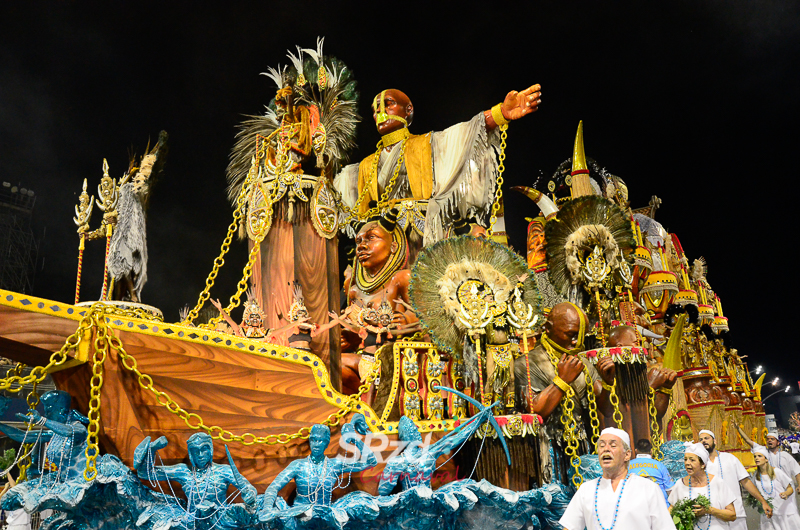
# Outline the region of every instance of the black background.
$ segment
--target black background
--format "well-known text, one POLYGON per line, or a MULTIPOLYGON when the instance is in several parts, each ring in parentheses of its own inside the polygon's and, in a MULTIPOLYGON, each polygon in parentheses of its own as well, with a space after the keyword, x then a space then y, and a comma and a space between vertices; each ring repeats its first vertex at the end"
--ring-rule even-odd
MULTIPOLYGON (((167 320, 177 321, 179 307, 195 302, 232 216, 224 194, 227 159, 241 115, 259 113, 274 94, 273 82, 258 73, 285 61, 285 52, 295 46, 314 47, 317 36, 326 36, 325 53, 339 56, 353 71, 361 89, 361 114, 369 117, 369 100, 384 87, 403 89, 415 103, 414 133, 441 130, 499 102, 508 91, 541 82, 544 100, 538 112, 509 127, 506 186, 529 184, 541 173, 549 174, 570 155, 578 120, 584 120, 586 154, 627 182, 634 206, 644 206, 655 193, 664 201, 655 218, 678 235, 690 260, 703 255, 709 264, 708 279, 721 298, 736 345, 754 367, 759 364, 794 387, 800 377, 795 343, 797 286, 794 280, 796 231, 798 76, 795 68, 800 62, 800 7, 787 1, 745 2, 713 1, 633 2, 412 3, 286 2, 62 2, 3 2, 0 17, 0 179, 35 190, 37 200, 34 216, 37 235, 45 229, 34 295, 69 302, 73 300, 78 240, 71 218, 84 177, 95 191, 105 156, 116 179, 126 169, 129 149, 140 153, 162 128, 170 133, 170 153, 164 178, 154 190, 148 216, 149 278, 143 300, 164 310, 167 320)), ((507 192, 506 219, 513 246, 524 250, 525 217, 537 213, 529 200, 507 192)), ((227 299, 240 276, 247 247, 237 241, 211 294, 227 299)), ((86 251, 82 299, 96 299, 100 292, 103 244, 95 242, 86 251)), ((378 136, 369 118, 360 124, 354 161, 372 152, 378 136)))

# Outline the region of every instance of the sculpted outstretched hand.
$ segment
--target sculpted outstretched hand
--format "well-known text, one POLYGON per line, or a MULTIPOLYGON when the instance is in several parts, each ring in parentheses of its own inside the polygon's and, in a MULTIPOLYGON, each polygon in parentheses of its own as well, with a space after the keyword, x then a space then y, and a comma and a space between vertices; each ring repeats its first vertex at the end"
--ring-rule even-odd
POLYGON ((502 103, 502 110, 504 117, 510 120, 517 120, 537 110, 538 106, 541 102, 541 87, 538 83, 520 92, 516 91, 509 92, 502 103))
POLYGON ((615 377, 615 365, 611 357, 604 357, 597 362, 596 368, 599 374, 606 384, 610 385, 614 383, 615 377))

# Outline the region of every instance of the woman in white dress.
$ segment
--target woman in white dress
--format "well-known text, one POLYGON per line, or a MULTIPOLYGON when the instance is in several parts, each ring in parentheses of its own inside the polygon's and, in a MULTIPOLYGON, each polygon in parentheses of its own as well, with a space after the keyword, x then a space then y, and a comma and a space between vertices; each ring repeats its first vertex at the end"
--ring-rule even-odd
POLYGON ((694 506, 694 513, 697 518, 694 526, 696 530, 728 530, 730 521, 736 520, 736 514, 734 506, 735 495, 725 484, 723 480, 707 473, 706 466, 709 456, 707 451, 702 444, 697 443, 689 446, 685 449, 684 464, 688 476, 676 482, 670 491, 669 500, 670 506, 683 499, 694 499, 701 495, 709 499, 711 507, 707 509, 698 504, 694 506))
POLYGON ((754 457, 757 468, 753 474, 753 479, 758 489, 765 498, 770 498, 774 508, 771 520, 762 514, 760 526, 761 530, 800 530, 800 515, 793 494, 792 479, 782 470, 771 466, 768 459, 769 455, 767 448, 756 444, 753 448, 754 457))

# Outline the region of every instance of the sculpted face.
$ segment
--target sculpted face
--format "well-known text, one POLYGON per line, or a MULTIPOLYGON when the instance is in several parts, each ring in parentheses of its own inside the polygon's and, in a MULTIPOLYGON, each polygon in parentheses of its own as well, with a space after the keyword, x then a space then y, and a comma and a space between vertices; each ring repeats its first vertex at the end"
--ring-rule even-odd
POLYGON ((625 449, 622 439, 612 434, 605 434, 600 436, 597 446, 597 450, 600 464, 604 471, 616 471, 627 465, 631 457, 631 451, 625 449))
POLYGON ((318 430, 311 433, 309 440, 311 452, 311 456, 316 459, 321 458, 324 454, 324 452, 328 445, 330 440, 330 435, 325 433, 320 430, 318 430))
POLYGON ((624 327, 616 328, 610 333, 608 344, 609 347, 619 347, 623 346, 632 347, 637 345, 637 335, 634 329, 626 326, 624 327))
POLYGON ((580 317, 576 309, 569 304, 563 303, 553 307, 546 323, 545 328, 550 339, 561 347, 568 349, 574 349, 581 340, 580 333, 580 317))
POLYGON ((373 117, 376 122, 377 130, 382 136, 405 127, 404 122, 391 118, 394 116, 401 117, 409 123, 413 120, 413 107, 407 95, 400 91, 395 89, 388 89, 383 95, 383 101, 385 117, 380 113, 380 93, 376 98, 375 105, 373 105, 373 117))
POLYGON ((210 438, 193 444, 188 447, 189 458, 194 467, 200 469, 204 469, 211 463, 213 454, 213 444, 210 438))
POLYGON ((378 272, 387 262, 391 254, 397 250, 397 245, 393 242, 391 234, 385 230, 376 222, 368 223, 360 230, 355 239, 356 245, 356 253, 357 259, 362 266, 371 274, 378 272))

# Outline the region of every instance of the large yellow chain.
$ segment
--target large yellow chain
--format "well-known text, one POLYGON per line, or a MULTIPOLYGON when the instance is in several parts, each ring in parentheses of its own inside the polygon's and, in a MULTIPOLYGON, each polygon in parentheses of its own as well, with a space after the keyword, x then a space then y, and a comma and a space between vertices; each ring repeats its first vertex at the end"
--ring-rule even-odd
POLYGON ((611 385, 609 395, 609 399, 614 409, 613 418, 616 424, 618 429, 623 429, 623 417, 619 407, 619 399, 616 392, 617 380, 615 379, 614 385, 611 385))
MULTIPOLYGON (((285 444, 297 439, 308 439, 310 435, 310 428, 304 426, 297 433, 260 436, 256 436, 250 433, 246 433, 239 435, 233 433, 218 426, 207 426, 200 415, 186 411, 165 392, 157 390, 154 386, 152 378, 138 369, 137 362, 133 356, 126 352, 120 340, 113 334, 108 334, 109 346, 117 352, 122 366, 136 375, 140 386, 154 395, 158 404, 165 407, 170 412, 178 416, 192 429, 206 431, 212 438, 228 442, 236 441, 245 445, 262 444, 268 445, 285 444)), ((359 388, 358 393, 347 397, 341 409, 331 414, 321 423, 332 427, 338 425, 343 417, 349 412, 356 409, 361 396, 366 393, 373 381, 379 376, 381 363, 378 354, 372 371, 359 388)))
MULTIPOLYGON (((565 454, 570 460, 570 464, 574 471, 572 482, 578 489, 584 480, 580 471, 580 458, 578 454, 579 444, 577 432, 578 427, 574 415, 574 403, 573 399, 575 395, 574 390, 570 385, 561 400, 561 415, 560 420, 563 427, 564 434, 564 438, 567 444, 565 448, 565 454)), ((545 341, 541 341, 557 375, 558 359, 550 346, 545 341)), ((599 420, 597 419, 596 404, 592 407, 594 403, 594 397, 591 388, 587 388, 587 398, 591 393, 590 404, 590 416, 592 408, 594 411, 594 419, 592 422, 593 432, 595 429, 595 419, 599 430, 599 420)), ((586 381, 591 382, 587 375, 586 381)), ((586 373, 586 368, 584 365, 584 373, 586 373)))
POLYGON ((251 169, 250 173, 237 198, 237 202, 233 214, 233 219, 221 246, 220 255, 214 259, 212 270, 209 274, 205 283, 205 287, 199 296, 197 304, 187 315, 182 324, 191 324, 198 316, 199 312, 210 297, 210 290, 213 286, 220 269, 225 263, 224 257, 229 250, 234 236, 238 230, 239 222, 243 215, 246 208, 246 196, 253 178, 253 170, 251 169))
POLYGON ((592 430, 591 437, 591 447, 596 453, 596 445, 600 435, 600 422, 599 420, 596 399, 592 386, 593 386, 592 380, 589 374, 588 368, 584 365, 584 373, 585 381, 587 381, 587 398, 589 405, 589 410, 590 422, 592 430))
POLYGON ((89 422, 87 429, 86 466, 84 477, 87 482, 92 480, 97 476, 96 459, 99 454, 99 447, 98 442, 100 423, 101 391, 103 383, 103 366, 108 354, 110 339, 113 335, 105 321, 107 306, 98 306, 98 309, 92 312, 92 319, 95 326, 94 349, 92 363, 92 376, 90 380, 90 390, 89 409, 87 415, 89 422))
POLYGON ((44 380, 49 370, 66 362, 69 351, 76 348, 81 339, 82 333, 92 326, 85 324, 90 320, 87 316, 82 319, 78 330, 67 338, 63 347, 52 354, 47 365, 34 367, 29 375, 23 376, 19 373, 7 373, 6 377, 0 380, 0 390, 6 390, 13 393, 20 392, 25 385, 38 383, 44 380))
POLYGON ((655 404, 655 393, 653 389, 649 387, 649 412, 651 423, 650 429, 651 431, 652 455, 657 459, 662 459, 663 457, 660 449, 661 441, 660 428, 657 419, 657 412, 655 404))
MULTIPOLYGON (((20 448, 21 454, 23 455, 18 462, 19 476, 17 480, 19 482, 23 482, 27 480, 27 474, 31 464, 31 460, 30 453, 36 443, 25 443, 20 448)), ((26 399, 30 411, 36 409, 40 401, 37 389, 38 381, 33 381, 32 388, 26 399)), ((17 375, 22 372, 20 370, 17 375)))
POLYGON ((494 227, 500 207, 500 203, 503 195, 502 189, 503 179, 503 174, 505 170, 504 162, 506 158, 505 150, 506 146, 508 124, 499 125, 499 129, 501 132, 501 137, 500 152, 498 158, 499 162, 498 167, 498 172, 496 184, 497 190, 494 203, 492 204, 488 230, 488 234, 490 237, 493 233, 494 227))

